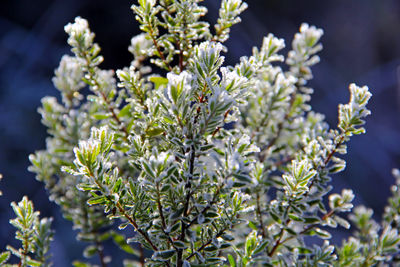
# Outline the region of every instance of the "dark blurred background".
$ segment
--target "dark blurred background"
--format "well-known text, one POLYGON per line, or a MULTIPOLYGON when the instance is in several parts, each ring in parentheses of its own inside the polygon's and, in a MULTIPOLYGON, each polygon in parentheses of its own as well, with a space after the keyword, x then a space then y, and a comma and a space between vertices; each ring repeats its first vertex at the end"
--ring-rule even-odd
MULTIPOLYGON (((356 194, 355 204, 364 204, 374 209, 378 221, 385 205, 390 187, 394 181, 391 175, 391 168, 400 167, 400 105, 399 86, 400 68, 400 0, 328 0, 324 1, 248 0, 249 8, 242 16, 242 23, 234 27, 227 45, 229 52, 226 56, 226 64, 234 64, 243 55, 250 55, 252 46, 260 46, 263 37, 271 32, 285 40, 288 47, 301 22, 305 22, 323 28, 325 33, 322 39, 324 49, 320 54, 321 62, 312 69, 315 77, 309 84, 315 89, 312 104, 316 111, 326 114, 328 121, 333 128, 337 122, 337 105, 348 101, 348 84, 352 82, 370 87, 373 97, 369 105, 373 115, 367 119, 367 135, 354 137, 350 143, 346 171, 334 177, 335 192, 340 192, 342 188, 352 188, 356 194)), ((56 266, 70 266, 71 259, 80 258, 81 244, 76 244, 70 223, 63 220, 56 205, 48 201, 46 193, 42 186, 27 169, 29 165, 28 155, 36 150, 45 148, 46 129, 41 125, 37 109, 40 105, 40 99, 47 95, 59 96, 50 79, 63 54, 69 53, 63 26, 79 15, 89 20, 91 29, 96 33, 96 40, 101 46, 105 60, 102 67, 116 69, 128 65, 133 58, 127 50, 131 37, 138 33, 138 26, 130 9, 133 1, 81 0, 3 0, 0 9, 0 172, 4 177, 0 185, 4 195, 0 198, 0 251, 4 251, 6 243, 19 244, 13 241, 13 229, 7 222, 13 217, 9 201, 18 201, 27 194, 44 216, 54 216, 56 233, 52 248, 56 266)), ((212 24, 217 20, 219 1, 206 0, 209 11, 207 18, 212 24)), ((340 243, 343 235, 335 235, 335 242, 340 243)))

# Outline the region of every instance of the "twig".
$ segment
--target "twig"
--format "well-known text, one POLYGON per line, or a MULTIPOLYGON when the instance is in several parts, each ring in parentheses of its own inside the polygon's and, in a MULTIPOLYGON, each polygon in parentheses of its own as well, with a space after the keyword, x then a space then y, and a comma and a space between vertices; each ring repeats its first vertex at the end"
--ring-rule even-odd
POLYGON ((199 213, 193 218, 187 226, 188 227, 189 227, 194 224, 197 220, 200 214, 204 214, 208 211, 207 210, 211 208, 211 204, 212 206, 216 201, 217 196, 218 196, 220 191, 222 187, 222 185, 218 187, 214 194, 214 196, 211 202, 199 213))
POLYGON ((86 51, 82 51, 83 56, 86 60, 86 67, 88 71, 89 75, 89 78, 99 90, 100 96, 102 97, 106 104, 108 109, 111 113, 112 117, 120 126, 125 135, 126 139, 129 135, 128 131, 116 114, 114 110, 111 106, 109 101, 105 93, 100 90, 101 86, 95 77, 95 73, 94 69, 90 66, 90 59, 87 54, 86 51))
POLYGON ((140 229, 136 222, 132 217, 127 214, 125 210, 122 206, 120 202, 116 202, 118 203, 116 205, 119 211, 130 223, 135 229, 136 231, 142 235, 152 248, 154 251, 158 251, 158 249, 156 245, 151 241, 147 233, 140 229))
POLYGON ((152 40, 153 43, 157 50, 158 54, 159 54, 161 59, 166 67, 169 71, 172 71, 172 67, 170 66, 166 60, 163 52, 162 52, 160 47, 157 41, 157 40, 154 35, 152 26, 150 24, 149 31, 149 35, 152 40))
POLYGON ((210 244, 211 244, 212 240, 219 237, 224 234, 227 229, 227 227, 225 227, 216 234, 214 238, 211 238, 198 249, 197 250, 196 252, 193 252, 187 257, 186 256, 186 260, 188 260, 193 257, 196 253, 201 251, 210 244))
POLYGON ((327 157, 324 162, 324 167, 323 165, 324 169, 328 163, 331 159, 334 154, 335 154, 337 150, 342 144, 344 140, 345 136, 345 135, 343 132, 342 135, 339 141, 336 145, 335 147, 330 153, 327 157))
MULTIPOLYGON (((146 241, 147 241, 154 251, 158 251, 159 250, 156 245, 152 242, 147 233, 145 232, 141 229, 139 227, 135 220, 128 214, 126 212, 119 200, 116 204, 116 207, 120 213, 121 214, 124 216, 135 229, 135 230, 143 236, 146 241)), ((105 190, 103 186, 103 185, 98 182, 93 173, 89 170, 89 175, 91 178, 96 184, 100 189, 103 193, 105 190)))
POLYGON ((265 230, 264 227, 260 205, 260 197, 259 192, 257 192, 256 197, 256 213, 257 213, 260 225, 262 237, 265 238, 266 236, 265 230))
POLYGON ((146 266, 145 265, 145 259, 144 250, 142 244, 139 243, 140 259, 140 263, 142 267, 146 266))
MULTIPOLYGON (((320 167, 320 170, 326 169, 327 165, 332 158, 333 156, 336 152, 339 147, 343 144, 345 136, 343 133, 338 143, 336 144, 334 149, 332 149, 325 160, 324 161, 324 165, 320 167)), ((311 180, 310 186, 309 184, 309 189, 305 194, 305 196, 308 196, 311 188, 313 187, 316 180, 315 177, 311 180)))
POLYGON ((161 228, 163 232, 166 236, 168 240, 168 241, 174 249, 178 252, 178 248, 174 245, 173 241, 170 235, 166 230, 166 223, 161 202, 161 198, 160 193, 159 184, 158 182, 156 186, 157 192, 157 205, 161 220, 162 227, 161 228))
POLYGON ((106 267, 107 265, 105 261, 105 257, 104 254, 103 249, 99 241, 96 238, 96 249, 99 256, 100 262, 102 267, 106 267))
MULTIPOLYGON (((285 243, 290 240, 294 238, 294 236, 290 236, 286 238, 283 241, 282 239, 284 231, 284 228, 282 228, 280 234, 279 232, 279 237, 277 241, 272 249, 267 255, 271 257, 276 251, 276 250, 279 246, 280 245, 285 243)), ((300 236, 306 233, 312 229, 318 226, 320 224, 312 224, 307 227, 297 234, 300 235, 300 236)), ((333 210, 331 210, 323 216, 322 217, 321 219, 324 221, 333 215, 335 211, 333 210)), ((291 221, 292 220, 288 219, 287 223, 291 221)))
MULTIPOLYGON (((194 171, 195 152, 195 148, 192 144, 189 162, 189 173, 188 182, 186 183, 186 187, 187 191, 185 203, 184 205, 183 216, 185 217, 189 214, 187 214, 189 206, 190 198, 192 193, 191 186, 191 179, 193 175, 194 171)), ((179 238, 180 242, 185 240, 186 231, 187 227, 186 223, 182 220, 181 221, 181 234, 179 238)), ((177 262, 176 266, 178 267, 182 267, 183 265, 183 259, 182 261, 183 253, 183 249, 179 249, 177 255, 177 262)))
POLYGON ((166 225, 165 218, 163 212, 161 201, 160 197, 161 199, 159 188, 159 183, 156 184, 157 194, 157 205, 160 216, 163 229, 166 229, 166 225))

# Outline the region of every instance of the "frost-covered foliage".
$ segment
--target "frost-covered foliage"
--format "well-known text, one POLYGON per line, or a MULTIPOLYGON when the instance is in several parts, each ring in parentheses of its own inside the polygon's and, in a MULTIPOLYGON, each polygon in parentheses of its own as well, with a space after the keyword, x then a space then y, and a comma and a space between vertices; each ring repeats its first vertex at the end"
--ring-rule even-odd
POLYGON ((0 254, 0 266, 51 266, 49 259, 49 254, 50 242, 53 238, 53 232, 51 229, 52 218, 45 218, 39 219, 39 211, 34 211, 33 204, 25 195, 19 203, 12 202, 11 205, 14 211, 16 218, 10 220, 10 224, 16 228, 15 238, 21 242, 21 248, 17 249, 11 246, 7 246, 7 251, 0 254), (20 259, 19 264, 6 264, 12 254, 20 259))
MULTIPOLYGON (((331 175, 344 170, 346 163, 341 157, 347 150, 347 144, 352 136, 364 133, 364 118, 371 113, 366 107, 371 95, 366 86, 350 85, 350 102, 339 105, 338 126, 330 129, 322 114, 312 111, 309 101, 314 90, 307 85, 312 76, 311 67, 319 61, 318 53, 322 48, 320 41, 323 30, 302 23, 286 57, 281 52, 286 42, 270 34, 264 38, 261 47, 253 49, 252 55, 242 57, 235 66, 225 66, 223 53, 228 50, 223 44, 229 37, 230 27, 241 21, 239 16, 248 6, 241 0, 222 0, 218 20, 214 27, 201 20, 208 10, 197 0, 140 0, 131 7, 143 33, 132 38, 129 51, 134 55, 130 66, 114 71, 99 68, 103 58, 85 19, 79 17, 65 27, 73 54, 63 57, 52 81, 62 96, 62 103, 52 97, 45 97, 39 111, 48 130, 47 148, 30 156, 31 169, 49 190, 50 199, 60 205, 63 215, 80 231, 76 239, 89 244, 83 255, 88 258, 98 254, 101 266, 106 266, 112 259, 101 244, 110 238, 127 253, 124 266, 365 266, 391 264, 399 257, 400 196, 396 185, 381 225, 372 219, 372 211, 363 207, 357 207, 347 221, 345 213, 352 211, 354 195, 349 188, 339 194, 332 192, 331 175), (358 230, 341 245, 335 246, 329 243, 329 228, 339 227, 350 228, 352 223, 358 230), (132 227, 136 233, 128 237, 117 231, 132 227), (325 241, 313 243, 305 236, 315 236, 325 241), (91 91, 88 95, 81 92, 86 86, 91 91)), ((74 261, 74 266, 91 266, 88 262, 74 261)), ((34 249, 23 246, 22 256, 34 249)))

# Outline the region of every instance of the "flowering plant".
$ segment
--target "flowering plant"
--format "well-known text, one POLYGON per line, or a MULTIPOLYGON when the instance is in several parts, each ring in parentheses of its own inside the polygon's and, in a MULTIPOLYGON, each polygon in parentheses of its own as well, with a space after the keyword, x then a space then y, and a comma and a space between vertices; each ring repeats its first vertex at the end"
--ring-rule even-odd
MULTIPOLYGON (((338 106, 339 121, 336 129, 330 129, 322 114, 313 112, 309 103, 313 89, 306 84, 312 77, 311 67, 319 61, 318 52, 323 48, 319 41, 324 31, 308 24, 302 24, 286 57, 281 54, 286 42, 270 34, 265 37, 260 48, 254 48, 252 55, 243 57, 235 66, 224 66, 224 53, 228 49, 222 44, 228 39, 231 26, 241 21, 239 16, 248 6, 241 0, 222 0, 217 23, 212 30, 209 23, 201 20, 208 10, 197 0, 140 0, 132 7, 143 33, 132 38, 129 50, 134 56, 130 66, 116 71, 100 69, 103 57, 86 20, 79 17, 65 27, 73 55, 63 56, 52 80, 62 96, 62 103, 53 97, 45 97, 39 110, 50 136, 47 140, 47 148, 30 156, 32 164, 30 168, 45 185, 52 200, 60 206, 65 218, 72 221, 79 233, 76 239, 89 244, 83 253, 85 257, 99 256, 101 266, 106 266, 111 259, 101 244, 110 238, 128 254, 124 262, 125 266, 292 266, 367 266, 393 263, 398 259, 399 247, 398 225, 400 196, 395 186, 381 225, 371 219, 372 211, 359 206, 349 218, 357 230, 354 235, 336 247, 329 243, 329 228, 339 227, 350 228, 350 223, 342 214, 352 210, 354 194, 348 188, 340 194, 331 194, 331 175, 344 170, 346 162, 339 156, 346 153, 347 143, 352 136, 364 133, 364 118, 371 113, 366 107, 371 94, 366 86, 350 85, 350 102, 338 106), (131 226, 137 234, 127 237, 113 227, 118 221, 118 230, 131 226), (320 245, 307 237, 313 235, 325 241, 320 245)), ((48 263, 47 250, 51 238, 50 219, 38 220, 31 203, 25 198, 18 204, 12 204, 18 218, 10 222, 18 228, 17 237, 24 242, 21 250, 10 248, 0 255, 0 263, 5 263, 11 253, 21 258, 21 265, 43 266, 48 263), (37 236, 42 236, 44 249, 35 247, 37 236), (28 210, 29 225, 15 223, 24 219, 28 210)), ((92 266, 89 262, 75 261, 73 266, 92 266)))

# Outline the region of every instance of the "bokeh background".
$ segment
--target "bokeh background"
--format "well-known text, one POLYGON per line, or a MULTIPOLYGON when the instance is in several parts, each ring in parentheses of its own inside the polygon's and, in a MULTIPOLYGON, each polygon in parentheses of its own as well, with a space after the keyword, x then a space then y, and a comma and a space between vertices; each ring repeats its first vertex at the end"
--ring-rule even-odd
MULTIPOLYGON (((316 111, 326 114, 327 120, 333 128, 337 122, 337 105, 348 101, 348 84, 352 82, 370 87, 373 97, 369 106, 373 113, 367 120, 367 134, 353 138, 346 157, 348 165, 344 172, 334 177, 335 192, 340 192, 342 188, 352 188, 356 194, 355 203, 374 208, 376 220, 380 220, 390 188, 394 181, 391 175, 392 168, 400 166, 400 82, 400 0, 248 0, 249 8, 242 16, 242 23, 234 27, 227 45, 229 52, 226 56, 226 64, 234 64, 243 55, 250 55, 252 46, 260 46, 263 37, 271 32, 285 40, 288 47, 301 22, 305 22, 323 28, 325 33, 322 39, 324 49, 320 54, 321 62, 312 69, 315 77, 309 84, 315 89, 312 105, 316 111)), ((71 223, 63 220, 56 205, 49 202, 43 186, 27 171, 29 154, 45 147, 46 130, 41 124, 37 109, 40 105, 40 99, 47 95, 59 96, 57 90, 52 86, 51 77, 62 55, 69 52, 63 26, 79 15, 89 20, 91 28, 96 34, 96 40, 101 46, 105 60, 102 67, 116 69, 128 65, 133 58, 127 50, 131 37, 138 33, 138 26, 130 9, 131 1, 87 0, 2 0, 0 10, 0 172, 4 177, 0 185, 4 194, 0 199, 0 251, 4 250, 7 243, 18 245, 13 239, 13 227, 7 223, 12 216, 10 201, 18 201, 27 194, 44 216, 53 216, 56 233, 52 248, 56 266, 69 266, 72 259, 80 258, 81 244, 75 243, 75 234, 71 229, 71 223)), ((207 18, 211 23, 217 20, 219 1, 205 0, 209 11, 207 18)), ((340 243, 345 234, 341 232, 334 237, 334 242, 340 243)))

